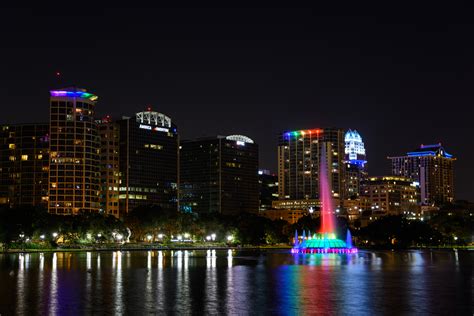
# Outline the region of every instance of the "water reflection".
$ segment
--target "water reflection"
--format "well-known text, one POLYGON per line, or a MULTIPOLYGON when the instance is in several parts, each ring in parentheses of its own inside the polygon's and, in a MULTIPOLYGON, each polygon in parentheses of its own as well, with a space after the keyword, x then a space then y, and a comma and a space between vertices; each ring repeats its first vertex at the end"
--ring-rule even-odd
POLYGON ((122 271, 122 252, 120 251, 115 251, 113 254, 113 261, 112 265, 115 270, 115 282, 114 280, 115 286, 114 301, 115 311, 117 314, 121 314, 124 312, 123 305, 123 300, 122 271))
POLYGON ((210 314, 214 313, 218 309, 217 290, 217 282, 216 259, 216 250, 207 250, 206 257, 206 266, 205 291, 205 314, 210 314))
POLYGON ((472 295, 472 265, 474 254, 462 251, 452 252, 409 251, 405 252, 380 251, 368 252, 362 251, 355 255, 319 254, 306 255, 281 252, 256 252, 229 250, 209 250, 200 251, 161 251, 57 253, 17 254, 0 255, 0 281, 0 314, 150 314, 349 314, 371 313, 376 314, 469 314, 472 295))

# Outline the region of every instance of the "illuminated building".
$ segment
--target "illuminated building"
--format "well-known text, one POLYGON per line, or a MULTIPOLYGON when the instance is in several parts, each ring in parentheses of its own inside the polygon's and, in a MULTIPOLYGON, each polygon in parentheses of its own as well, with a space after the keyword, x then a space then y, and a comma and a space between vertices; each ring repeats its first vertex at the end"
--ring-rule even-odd
POLYGON ((319 129, 292 131, 287 131, 282 133, 279 138, 278 157, 279 199, 289 199, 293 200, 308 199, 319 199, 319 166, 322 149, 325 146, 326 158, 329 162, 328 167, 328 179, 330 186, 332 197, 339 200, 344 194, 344 174, 345 170, 344 165, 344 133, 343 129, 329 128, 319 129))
POLYGON ((41 205, 47 208, 48 202, 49 146, 49 124, 19 124, 17 125, 6 125, 0 126, 0 205, 4 205, 9 207, 30 206, 37 206, 41 205))
POLYGON ((138 206, 153 205, 166 209, 177 210, 178 162, 179 139, 176 125, 172 123, 171 118, 161 113, 154 111, 149 108, 145 111, 137 113, 132 117, 124 117, 117 122, 120 130, 119 159, 120 176, 119 197, 119 205, 121 216, 129 212, 138 206))
POLYGON ((221 136, 181 142, 180 160, 181 164, 180 173, 180 208, 182 212, 205 213, 220 213, 226 215, 233 215, 245 212, 257 213, 259 209, 258 157, 258 145, 251 139, 242 135, 232 135, 227 137, 221 136))
POLYGON ((366 165, 366 154, 364 144, 360 135, 356 130, 349 130, 345 134, 344 141, 345 139, 345 179, 344 183, 345 187, 345 198, 357 198, 360 193, 360 181, 364 180, 367 176, 366 165))
POLYGON ((94 119, 96 101, 98 97, 79 88, 66 88, 66 89, 50 91, 50 159, 49 182, 49 205, 48 209, 50 213, 65 215, 76 214, 80 211, 91 212, 99 212, 100 208, 99 198, 100 188, 100 164, 99 153, 100 143, 97 125, 94 119))
POLYGON ((266 210, 272 208, 272 201, 277 200, 278 198, 278 176, 272 173, 268 170, 259 170, 258 172, 260 199, 260 205, 259 210, 261 211, 266 210))
POLYGON ((100 196, 101 210, 106 214, 112 215, 118 218, 120 217, 119 208, 119 185, 120 181, 119 158, 119 125, 113 122, 109 116, 97 121, 99 128, 99 133, 101 141, 100 152, 101 194, 100 196))
POLYGON ((391 169, 393 175, 407 177, 419 183, 420 187, 421 200, 422 204, 440 204, 454 201, 454 171, 453 167, 455 159, 453 156, 447 153, 440 143, 433 145, 421 145, 419 149, 407 153, 407 156, 388 157, 391 161, 391 169))
POLYGON ((403 212, 418 213, 419 211, 419 188, 418 183, 408 178, 395 176, 388 176, 384 177, 370 177, 362 182, 363 194, 368 199, 371 206, 372 215, 400 215, 405 213, 403 212))

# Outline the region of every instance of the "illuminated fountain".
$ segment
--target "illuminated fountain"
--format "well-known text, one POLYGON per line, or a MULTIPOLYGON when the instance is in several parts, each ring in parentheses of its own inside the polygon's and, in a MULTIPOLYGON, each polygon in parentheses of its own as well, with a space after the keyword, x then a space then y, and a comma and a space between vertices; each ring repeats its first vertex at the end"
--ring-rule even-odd
POLYGON ((321 227, 319 232, 312 235, 309 232, 307 237, 304 229, 301 238, 301 243, 297 232, 295 232, 295 239, 294 246, 292 249, 292 253, 357 253, 358 249, 352 246, 352 239, 349 229, 347 232, 346 241, 336 238, 335 229, 335 216, 333 210, 331 193, 328 179, 326 155, 325 145, 323 148, 321 156, 319 179, 320 179, 321 221, 321 227))

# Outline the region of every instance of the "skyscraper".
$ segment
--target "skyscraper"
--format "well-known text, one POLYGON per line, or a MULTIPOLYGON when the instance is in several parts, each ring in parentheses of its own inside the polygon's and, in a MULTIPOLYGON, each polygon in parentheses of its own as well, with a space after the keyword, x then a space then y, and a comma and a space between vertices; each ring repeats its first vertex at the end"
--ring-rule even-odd
POLYGON ((63 215, 76 214, 80 211, 96 212, 100 210, 99 198, 100 188, 100 169, 99 149, 100 143, 97 125, 94 119, 96 101, 98 97, 82 89, 73 87, 64 89, 50 91, 50 159, 49 182, 49 212, 63 215))
POLYGON ((17 125, 6 125, 0 126, 0 205, 4 205, 9 207, 30 206, 37 206, 41 205, 47 208, 48 202, 49 149, 49 124, 19 124, 17 125))
POLYGON ((181 164, 180 173, 180 211, 199 213, 220 213, 226 215, 234 215, 244 212, 250 212, 257 213, 259 208, 258 158, 258 146, 251 138, 241 135, 230 135, 181 142, 180 160, 181 164))
POLYGON ((454 201, 454 163, 455 159, 452 155, 447 153, 440 143, 432 145, 421 145, 420 148, 406 154, 406 156, 388 157, 391 161, 392 175, 407 177, 415 181, 419 182, 420 187, 421 201, 422 204, 440 204, 454 201))
POLYGON ((355 130, 349 129, 345 134, 344 141, 345 139, 345 182, 344 180, 345 188, 345 198, 355 198, 359 196, 360 192, 360 182, 367 178, 366 163, 367 164, 365 147, 360 134, 355 130))
POLYGON ((99 127, 99 133, 101 141, 100 154, 101 192, 100 196, 101 210, 107 214, 112 215, 116 217, 120 217, 119 208, 119 185, 120 181, 119 158, 119 125, 111 120, 110 116, 106 116, 104 119, 96 121, 99 127))
POLYGON ((323 129, 317 129, 293 131, 285 131, 279 136, 278 157, 279 199, 290 199, 294 200, 303 199, 319 199, 319 168, 322 149, 325 145, 329 171, 328 178, 333 198, 338 199, 342 199, 344 194, 344 174, 345 170, 344 165, 344 130, 335 128, 327 128, 323 129))
POLYGON ((178 168, 179 164, 179 139, 176 125, 172 123, 171 118, 161 113, 153 111, 149 107, 146 111, 136 113, 133 117, 124 117, 118 122, 120 133, 119 157, 120 179, 119 196, 120 214, 126 214, 138 206, 153 205, 168 209, 177 209, 178 168))

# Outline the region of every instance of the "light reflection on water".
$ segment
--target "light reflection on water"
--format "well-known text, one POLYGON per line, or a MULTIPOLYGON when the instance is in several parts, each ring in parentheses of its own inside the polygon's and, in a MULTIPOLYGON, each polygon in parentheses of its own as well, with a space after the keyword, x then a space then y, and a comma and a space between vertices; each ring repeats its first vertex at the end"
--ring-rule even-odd
POLYGON ((473 289, 472 280, 473 253, 464 251, 417 251, 395 252, 389 251, 371 252, 365 251, 352 255, 324 254, 290 254, 284 251, 260 252, 229 250, 179 250, 175 251, 124 251, 104 252, 8 254, 0 255, 0 314, 65 314, 106 313, 124 314, 133 313, 220 314, 252 314, 265 313, 288 314, 359 314, 363 313, 384 314, 471 314, 473 289))

